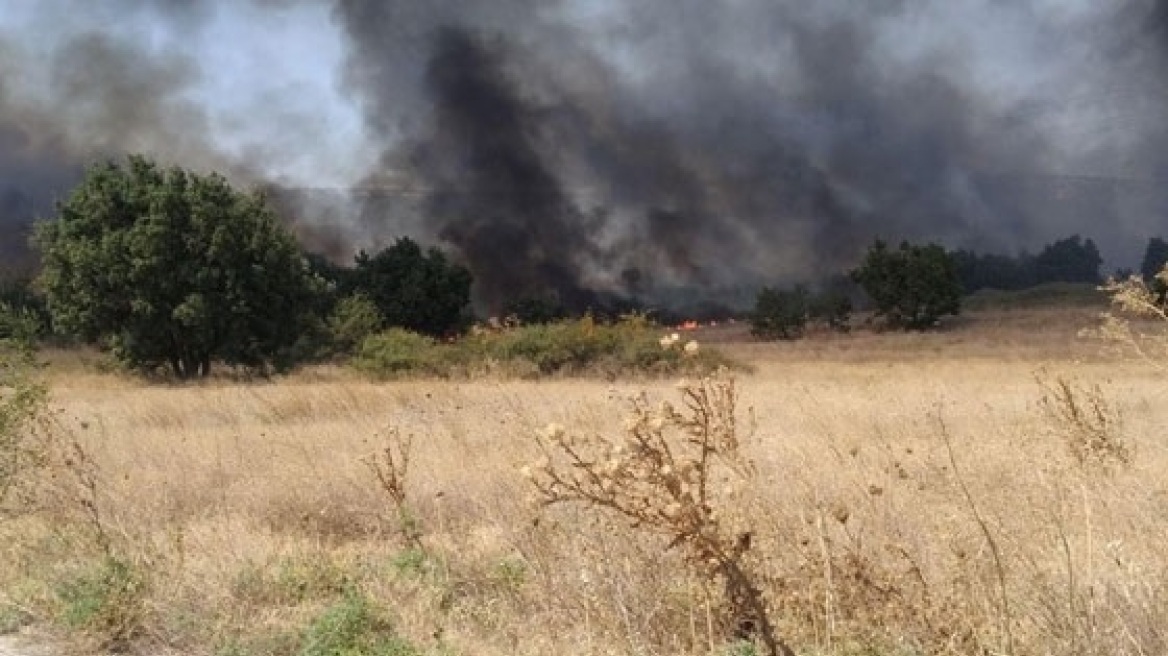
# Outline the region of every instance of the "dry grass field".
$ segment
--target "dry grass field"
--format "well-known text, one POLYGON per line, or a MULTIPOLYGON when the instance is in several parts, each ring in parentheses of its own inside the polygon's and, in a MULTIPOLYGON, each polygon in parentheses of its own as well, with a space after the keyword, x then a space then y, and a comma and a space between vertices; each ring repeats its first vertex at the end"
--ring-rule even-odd
MULTIPOLYGON (((36 508, 0 521, 0 624, 26 624, 80 640, 79 648, 244 656, 266 654, 459 654, 464 655, 751 654, 754 648, 730 643, 714 617, 715 590, 665 540, 596 509, 567 505, 538 508, 520 468, 538 457, 533 436, 554 421, 573 433, 620 437, 630 396, 643 390, 653 399, 676 399, 675 381, 509 380, 369 382, 340 369, 316 369, 272 382, 217 381, 180 386, 150 384, 97 371, 75 354, 53 354, 47 375, 60 432, 57 463, 28 493, 36 508), (366 463, 396 436, 412 436, 403 517, 366 463)), ((726 514, 753 534, 750 555, 780 634, 799 654, 905 656, 919 654, 1168 654, 1168 377, 1148 364, 1104 351, 1099 343, 1076 337, 1097 313, 1088 308, 974 313, 939 334, 816 335, 789 345, 736 340, 734 327, 714 329, 697 337, 756 367, 738 376, 740 430, 755 471, 726 514)))

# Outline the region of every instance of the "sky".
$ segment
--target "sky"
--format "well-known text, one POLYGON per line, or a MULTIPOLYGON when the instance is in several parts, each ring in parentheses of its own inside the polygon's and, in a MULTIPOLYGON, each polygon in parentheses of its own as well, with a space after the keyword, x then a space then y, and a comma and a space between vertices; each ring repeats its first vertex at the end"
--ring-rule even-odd
MULTIPOLYGON (((44 104, 52 102, 54 91, 45 87, 63 47, 72 41, 93 34, 109 35, 114 41, 135 43, 144 51, 140 54, 164 65, 187 67, 178 99, 196 110, 203 129, 211 132, 218 147, 239 159, 258 158, 275 177, 306 185, 343 186, 358 178, 372 159, 368 153, 362 158, 362 129, 359 111, 340 89, 338 78, 345 55, 342 35, 326 3, 290 3, 285 7, 213 0, 187 3, 198 8, 176 16, 166 3, 87 2, 76 0, 5 0, 0 3, 0 38, 6 49, 18 50, 21 68, 4 77, 5 87, 13 94, 13 86, 44 104), (298 147, 287 136, 288 131, 313 141, 311 148, 298 147)), ((163 151, 163 144, 148 144, 163 151)))
POLYGON ((1168 0, 871 0, 636 0, 0 0, 0 227, 26 225, 32 216, 45 216, 89 162, 133 152, 271 189, 287 219, 313 246, 339 257, 407 235, 441 246, 471 265, 488 297, 516 285, 586 300, 596 293, 667 296, 679 287, 716 295, 728 287, 829 275, 850 265, 873 237, 939 241, 949 246, 1012 253, 1078 232, 1097 239, 1110 265, 1133 265, 1149 235, 1168 235, 1168 0))

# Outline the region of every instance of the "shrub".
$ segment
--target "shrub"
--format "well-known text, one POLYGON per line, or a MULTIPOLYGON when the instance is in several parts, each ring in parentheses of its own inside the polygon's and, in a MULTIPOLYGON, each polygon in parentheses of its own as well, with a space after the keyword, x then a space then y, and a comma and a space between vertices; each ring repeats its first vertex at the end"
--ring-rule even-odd
POLYGON ((365 294, 357 293, 341 299, 331 313, 327 322, 330 339, 334 350, 345 353, 351 353, 363 343, 365 339, 379 331, 383 323, 383 319, 376 305, 365 294))
POLYGON ((47 453, 47 434, 39 430, 38 420, 45 415, 46 388, 32 378, 33 362, 31 353, 26 346, 6 340, 0 340, 0 505, 30 471, 44 464, 47 453))
POLYGON ((922 330, 933 327, 944 315, 954 315, 960 312, 962 289, 952 257, 940 245, 932 244, 921 246, 902 242, 897 250, 891 250, 884 242, 877 240, 870 248, 861 266, 852 272, 852 279, 862 286, 875 305, 876 314, 883 317, 894 327, 912 330, 922 330))
POLYGON ((399 328, 392 328, 387 331, 370 336, 363 341, 354 359, 354 365, 360 370, 382 377, 391 377, 404 374, 446 374, 446 368, 441 365, 441 353, 434 339, 399 328))
POLYGON ((340 601, 327 609, 311 623, 305 633, 299 652, 300 656, 420 656, 421 652, 395 634, 392 626, 363 594, 351 591, 340 601))
POLYGON ((543 375, 564 371, 579 371, 603 355, 617 352, 619 344, 613 331, 596 325, 589 317, 581 320, 528 326, 502 333, 491 349, 503 360, 524 360, 534 364, 543 375))
POLYGON ((733 520, 735 484, 753 476, 753 465, 744 455, 736 415, 737 393, 733 379, 722 375, 679 385, 682 399, 680 408, 666 402, 654 407, 644 395, 634 398, 625 434, 611 439, 599 435, 575 434, 558 425, 551 425, 536 441, 544 457, 521 471, 534 485, 543 506, 571 503, 620 516, 634 527, 661 536, 683 552, 688 565, 707 580, 723 585, 722 609, 727 638, 760 640, 769 656, 794 656, 778 636, 749 558, 753 531, 748 523, 733 520))
POLYGON ((850 330, 850 317, 853 307, 851 300, 847 294, 841 290, 835 289, 827 289, 817 294, 811 298, 808 308, 809 319, 820 322, 832 330, 843 332, 850 330))
POLYGON ((46 323, 43 316, 32 308, 26 307, 20 307, 6 303, 0 302, 0 339, 11 339, 29 343, 34 342, 38 337, 46 332, 46 323))
POLYGON ((379 377, 418 375, 449 376, 490 371, 527 375, 601 375, 610 377, 622 374, 645 374, 708 373, 722 366, 737 366, 715 350, 699 348, 697 344, 664 343, 657 329, 641 316, 631 316, 610 324, 600 323, 590 317, 557 323, 522 326, 468 336, 456 341, 442 342, 397 329, 365 339, 353 362, 358 369, 379 377))
POLYGON ((568 315, 567 309, 556 298, 546 297, 530 297, 516 300, 509 303, 503 308, 503 315, 507 321, 520 325, 543 324, 553 323, 564 320, 568 315))
POLYGON ((60 205, 57 220, 39 224, 36 235, 44 266, 39 282, 43 286, 55 328, 92 343, 110 346, 122 363, 148 373, 168 366, 175 376, 184 379, 209 375, 213 360, 261 372, 289 365, 283 358, 299 338, 319 282, 310 275, 292 233, 280 223, 262 195, 238 192, 221 175, 204 175, 178 168, 165 169, 142 157, 131 157, 124 166, 112 162, 91 167, 82 182, 60 205))
POLYGON ((141 625, 145 592, 145 584, 141 573, 131 564, 113 557, 106 557, 100 564, 63 583, 58 587, 57 595, 62 604, 60 619, 67 626, 97 640, 103 647, 115 647, 123 645, 137 633, 141 625))
POLYGON ((381 328, 398 327, 433 336, 443 336, 463 332, 470 324, 469 306, 472 276, 465 267, 448 261, 442 252, 434 248, 424 251, 419 244, 408 238, 400 238, 391 246, 373 255, 362 252, 356 257, 355 268, 349 276, 352 289, 367 296, 377 308, 383 321, 381 328))
POLYGON ((765 339, 795 339, 802 335, 807 324, 809 312, 808 293, 801 285, 789 290, 781 290, 770 288, 763 288, 758 295, 754 311, 751 318, 752 334, 765 339))
POLYGON ((44 298, 34 291, 31 279, 23 276, 12 276, 0 271, 0 339, 19 339, 31 341, 48 333, 50 319, 44 298))

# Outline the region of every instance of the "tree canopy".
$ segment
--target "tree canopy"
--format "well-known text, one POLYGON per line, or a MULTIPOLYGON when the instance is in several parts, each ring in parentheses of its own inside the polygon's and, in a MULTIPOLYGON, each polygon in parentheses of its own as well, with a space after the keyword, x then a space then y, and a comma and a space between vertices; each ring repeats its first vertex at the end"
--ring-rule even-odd
POLYGON ((167 365, 180 379, 208 375, 213 360, 254 369, 280 365, 283 352, 295 341, 315 287, 294 237, 278 223, 261 195, 238 192, 219 174, 203 175, 176 167, 165 169, 144 157, 132 156, 125 163, 107 162, 91 167, 78 187, 60 204, 57 220, 39 224, 35 237, 43 259, 42 283, 56 328, 111 348, 117 357, 133 368, 150 371, 167 365))
POLYGON ((382 317, 385 327, 398 327, 433 336, 443 336, 461 332, 472 322, 469 310, 472 276, 465 267, 448 261, 443 253, 434 247, 425 252, 413 239, 399 238, 393 245, 371 256, 362 251, 356 258, 355 269, 346 276, 350 293, 360 293, 373 302, 382 317))
POLYGON ((877 240, 870 248, 861 266, 852 273, 853 280, 861 285, 874 304, 877 314, 886 318, 891 325, 907 329, 920 330, 933 327, 942 316, 959 313, 962 289, 953 260, 945 250, 937 244, 917 245, 902 242, 897 250, 890 249, 885 242, 877 240))
POLYGON ((1168 243, 1163 238, 1157 237, 1153 237, 1149 239, 1141 264, 1140 271, 1141 276, 1147 281, 1155 281, 1157 276, 1168 262, 1168 243))

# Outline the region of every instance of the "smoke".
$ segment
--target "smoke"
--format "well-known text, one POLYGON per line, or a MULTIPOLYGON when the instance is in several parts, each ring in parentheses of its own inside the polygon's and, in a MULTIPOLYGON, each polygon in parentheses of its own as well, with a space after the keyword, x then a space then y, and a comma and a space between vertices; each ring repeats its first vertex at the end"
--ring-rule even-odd
MULTIPOLYGON (((1127 258, 1168 216, 1165 194, 1165 3, 1133 2, 1101 8, 1066 2, 964 2, 933 9, 919 3, 767 2, 682 2, 613 3, 588 16, 574 2, 478 3, 338 2, 335 13, 350 37, 347 86, 362 101, 367 122, 386 144, 377 175, 389 171, 422 197, 410 228, 444 239, 466 257, 482 284, 479 294, 489 305, 517 292, 552 292, 575 302, 586 289, 661 298, 680 288, 715 298, 738 286, 830 274, 851 266, 873 237, 935 239, 951 245, 1010 252, 1081 231, 1127 258)), ((393 216, 381 195, 364 204, 367 224, 393 216)))
MULTIPOLYGON (((753 0, 713 3, 697 0, 476 0, 252 0, 243 4, 123 1, 76 13, 58 1, 33 14, 32 24, 61 35, 39 51, 26 36, 0 32, 0 226, 42 211, 92 158, 136 150, 185 165, 221 170, 246 183, 263 182, 312 247, 341 257, 406 235, 444 246, 473 269, 479 305, 490 311, 516 296, 551 295, 576 308, 633 296, 652 302, 735 299, 757 285, 829 276, 853 265, 872 238, 939 240, 949 246, 1011 253, 1078 232, 1093 237, 1115 264, 1135 262, 1146 238, 1168 229, 1168 1, 964 0, 949 3, 753 0), (338 44, 327 85, 280 81, 311 60, 282 55, 238 73, 235 60, 218 60, 226 34, 249 44, 258 34, 223 31, 246 18, 284 27, 299 41, 327 31, 338 44), (40 87, 17 82, 35 61, 46 61, 40 87), (130 18, 126 30, 107 28, 114 16, 130 18), (247 85, 266 88, 265 94, 242 94, 247 85)), ((291 38, 280 53, 306 50, 291 38)))
MULTIPOLYGON (((284 187, 285 177, 274 164, 296 160, 296 153, 312 150, 313 163, 329 156, 319 141, 306 149, 304 135, 311 133, 320 118, 306 114, 293 99, 305 90, 284 81, 274 89, 262 79, 223 80, 216 76, 238 72, 219 65, 224 28, 214 22, 222 18, 211 4, 171 0, 122 0, 80 4, 64 0, 11 4, 0 20, 0 268, 27 268, 34 263, 27 244, 32 221, 52 217, 56 205, 82 177, 85 167, 97 161, 120 158, 129 153, 143 153, 166 164, 222 173, 245 185, 267 184, 281 201, 299 195, 284 187), (226 97, 242 88, 254 89, 255 104, 241 105, 226 97), (265 133, 256 126, 271 126, 265 133)), ((251 9, 275 21, 289 9, 275 0, 258 1, 251 9)), ((309 209, 344 223, 339 203, 317 204, 309 209)), ((306 221, 308 217, 299 207, 286 206, 290 221, 306 221)))

